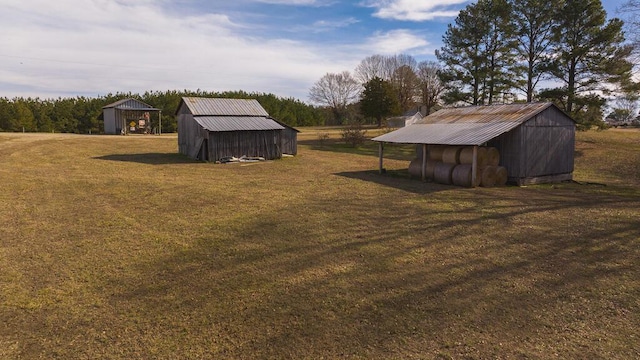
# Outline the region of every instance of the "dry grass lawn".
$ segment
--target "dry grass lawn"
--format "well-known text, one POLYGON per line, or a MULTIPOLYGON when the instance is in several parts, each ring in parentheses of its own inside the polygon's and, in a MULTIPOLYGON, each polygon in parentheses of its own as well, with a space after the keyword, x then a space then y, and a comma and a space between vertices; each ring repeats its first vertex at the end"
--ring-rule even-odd
POLYGON ((178 154, 176 136, 88 136, 49 134, 0 134, 0 359, 281 359, 285 358, 428 359, 639 359, 640 353, 640 132, 623 130, 578 133, 575 183, 541 186, 466 189, 411 180, 405 172, 412 149, 389 146, 388 175, 377 175, 377 148, 374 143, 355 150, 337 143, 338 129, 302 129, 298 157, 263 163, 218 165, 191 161, 178 154), (318 132, 329 132, 332 139, 320 146, 318 132))

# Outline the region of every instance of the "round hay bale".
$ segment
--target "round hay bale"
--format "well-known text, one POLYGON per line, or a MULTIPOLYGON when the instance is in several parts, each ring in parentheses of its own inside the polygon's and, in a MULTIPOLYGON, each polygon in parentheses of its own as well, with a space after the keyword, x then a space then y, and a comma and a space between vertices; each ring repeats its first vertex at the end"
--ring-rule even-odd
POLYGON ((489 166, 498 166, 500 161, 500 155, 498 150, 494 147, 490 147, 486 149, 486 165, 489 166))
POLYGON ((439 162, 435 164, 434 173, 434 181, 443 184, 452 184, 452 174, 453 170, 456 165, 449 163, 439 162))
POLYGON ((427 150, 429 154, 429 159, 431 160, 438 161, 442 161, 442 155, 446 146, 442 145, 428 145, 427 150))
POLYGON ((410 163, 408 168, 409 174, 413 177, 421 177, 421 175, 422 159, 418 158, 414 158, 410 163))
POLYGON ((454 167, 452 174, 452 183, 457 186, 470 187, 472 186, 472 165, 468 164, 461 164, 454 167))
POLYGON ((478 160, 477 164, 478 168, 484 167, 490 164, 487 163, 488 160, 488 155, 487 148, 485 147, 479 147, 478 150, 478 160))
POLYGON ((496 185, 498 186, 502 186, 506 185, 508 178, 508 173, 506 168, 499 165, 496 169, 496 185))
MULTIPOLYGON (((461 149, 459 157, 459 164, 472 164, 473 160, 473 147, 465 147, 461 149)), ((482 147, 478 147, 477 154, 477 163, 478 167, 482 167, 486 165, 486 160, 487 152, 486 148, 482 147)))
POLYGON ((455 164, 459 164, 460 162, 460 153, 462 148, 457 146, 449 146, 444 149, 444 150, 442 154, 442 160, 444 163, 455 164))
POLYGON ((429 179, 433 179, 434 177, 434 173, 436 164, 438 163, 437 161, 429 160, 428 159, 426 166, 426 178, 429 179))
MULTIPOLYGON (((422 178, 422 158, 415 158, 410 162, 408 170, 410 175, 413 177, 422 178)), ((427 160, 426 167, 426 178, 433 180, 435 167, 438 162, 430 160, 427 160)))
POLYGON ((480 186, 485 187, 493 187, 496 183, 496 167, 494 166, 487 166, 483 168, 482 169, 482 173, 481 177, 480 186))
POLYGON ((473 160, 473 147, 465 147, 461 149, 459 156, 459 160, 460 164, 471 164, 473 160))

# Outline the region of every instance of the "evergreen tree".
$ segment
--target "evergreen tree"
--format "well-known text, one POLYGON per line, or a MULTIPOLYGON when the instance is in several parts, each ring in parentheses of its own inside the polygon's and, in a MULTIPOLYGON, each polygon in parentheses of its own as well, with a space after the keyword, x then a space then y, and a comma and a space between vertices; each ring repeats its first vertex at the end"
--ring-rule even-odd
POLYGON ((561 83, 561 86, 546 91, 541 95, 556 102, 570 115, 585 127, 601 121, 598 117, 604 102, 595 92, 609 93, 611 85, 630 85, 632 65, 627 59, 631 52, 631 47, 623 45, 622 20, 616 19, 606 20, 606 13, 599 0, 565 0, 557 14, 557 24, 552 33, 553 59, 549 71, 553 78, 561 83))
POLYGON ((360 109, 363 115, 363 116, 376 119, 378 127, 382 127, 382 119, 387 116, 398 114, 400 111, 400 105, 396 96, 392 85, 388 82, 378 77, 375 77, 365 84, 364 89, 361 95, 360 104, 360 109))
POLYGON ((548 62, 547 60, 550 55, 551 39, 559 6, 558 2, 545 0, 511 0, 512 8, 512 17, 517 37, 517 51, 519 60, 522 64, 522 69, 525 77, 520 81, 516 82, 516 86, 526 94, 527 102, 533 102, 537 85, 547 70, 548 62))

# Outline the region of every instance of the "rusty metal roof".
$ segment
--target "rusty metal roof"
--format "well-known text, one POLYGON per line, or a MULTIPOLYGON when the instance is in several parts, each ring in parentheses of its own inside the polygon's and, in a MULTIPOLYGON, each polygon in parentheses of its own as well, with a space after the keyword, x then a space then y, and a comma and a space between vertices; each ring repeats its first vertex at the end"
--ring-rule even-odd
POLYGON ((280 125, 275 121, 267 117, 261 116, 195 116, 194 118, 204 129, 217 132, 232 131, 244 131, 267 130, 283 130, 284 126, 280 125))
POLYGON ((256 99, 239 99, 217 98, 183 97, 182 101, 188 108, 192 115, 197 116, 259 116, 266 117, 270 115, 267 112, 256 99))
POLYGON ((130 98, 126 98, 128 99, 123 99, 107 105, 103 107, 103 109, 112 108, 123 110, 132 110, 155 111, 159 111, 160 109, 155 108, 141 101, 130 98))
POLYGON ((546 102, 547 103, 530 103, 508 104, 481 106, 473 106, 454 108, 444 108, 424 118, 420 123, 458 123, 462 122, 467 123, 511 122, 522 123, 554 104, 546 102))
POLYGON ((525 104, 516 104, 481 106, 473 106, 457 108, 446 108, 438 111, 409 126, 377 137, 371 140, 382 142, 413 144, 473 145, 480 145, 494 138, 515 128, 551 106, 556 107, 551 103, 527 103, 525 104))

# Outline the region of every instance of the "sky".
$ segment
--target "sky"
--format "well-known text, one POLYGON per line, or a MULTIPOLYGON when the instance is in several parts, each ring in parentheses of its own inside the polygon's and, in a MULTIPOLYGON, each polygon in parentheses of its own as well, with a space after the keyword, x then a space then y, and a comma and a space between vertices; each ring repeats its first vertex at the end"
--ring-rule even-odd
MULTIPOLYGON (((442 45, 442 36, 459 11, 471 2, 463 0, 105 0, 0 0, 0 97, 29 97, 50 98, 84 96, 92 97, 115 93, 175 90, 234 91, 272 93, 281 97, 292 97, 308 103, 308 91, 324 74, 354 70, 360 61, 370 55, 410 54, 419 61, 435 60, 434 51, 442 45)), ((604 0, 603 4, 609 16, 621 16, 616 11, 625 0, 604 0)))

